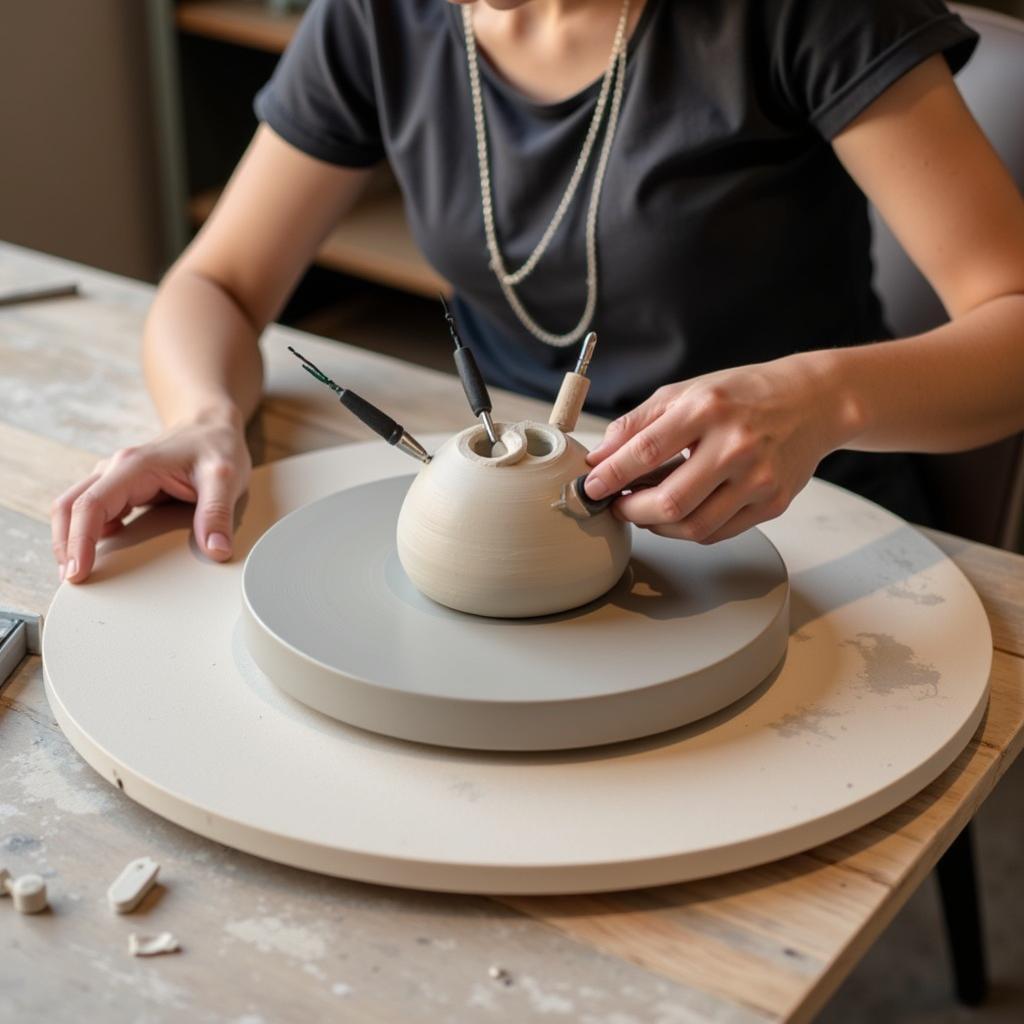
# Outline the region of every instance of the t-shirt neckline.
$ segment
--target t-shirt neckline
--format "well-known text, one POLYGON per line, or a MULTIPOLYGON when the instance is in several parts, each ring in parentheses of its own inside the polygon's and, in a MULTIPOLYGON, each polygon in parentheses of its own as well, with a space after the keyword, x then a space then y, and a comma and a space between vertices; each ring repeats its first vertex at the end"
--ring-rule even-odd
MULTIPOLYGON (((531 99, 501 74, 478 47, 478 61, 482 77, 486 78, 489 84, 500 91, 516 103, 542 116, 559 116, 584 103, 600 91, 604 73, 575 93, 556 101, 548 102, 531 99)), ((627 77, 630 71, 630 63, 660 0, 646 0, 644 9, 627 43, 627 77)), ((449 4, 449 20, 451 29, 462 51, 464 61, 466 47, 462 20, 461 5, 449 4)))

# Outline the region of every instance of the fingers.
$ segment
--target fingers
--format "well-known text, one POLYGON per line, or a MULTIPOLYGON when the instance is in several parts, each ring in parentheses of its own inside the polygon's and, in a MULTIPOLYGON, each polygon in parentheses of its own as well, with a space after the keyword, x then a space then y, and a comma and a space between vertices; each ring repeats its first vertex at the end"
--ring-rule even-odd
POLYGON ((587 455, 587 461, 593 467, 616 451, 640 430, 652 422, 665 411, 670 398, 660 389, 635 409, 608 424, 603 441, 587 455))
POLYGON ((778 517, 785 511, 789 503, 783 492, 772 491, 762 500, 751 499, 751 490, 730 482, 720 486, 710 498, 679 522, 651 526, 651 531, 663 536, 689 540, 706 545, 733 538, 759 524, 778 517))
POLYGON ((51 504, 51 537, 54 556, 60 568, 61 580, 65 576, 68 557, 67 552, 68 536, 71 520, 73 502, 99 478, 101 474, 97 471, 66 490, 51 504))
POLYGON ((227 461, 217 460, 201 464, 196 471, 196 487, 197 493, 194 529, 197 542, 202 551, 218 561, 225 561, 231 557, 234 528, 234 510, 242 487, 242 476, 237 467, 227 461))
POLYGON ((637 490, 617 501, 613 507, 614 514, 619 518, 641 526, 653 526, 675 523, 688 516, 713 493, 723 480, 716 462, 706 450, 697 448, 689 460, 677 468, 656 486, 637 490))
POLYGON ((693 541, 700 543, 710 543, 712 537, 746 507, 746 498, 743 490, 730 482, 722 484, 704 501, 680 521, 650 526, 651 531, 662 536, 693 541))
MULTIPOLYGON (((663 463, 679 454, 683 449, 696 444, 695 427, 688 417, 672 415, 663 412, 622 442, 615 450, 604 456, 587 477, 584 489, 590 498, 597 500, 627 487, 631 482, 655 469, 663 463)), ((604 445, 592 452, 591 457, 598 456, 605 449, 604 445)), ((630 423, 624 430, 633 429, 630 423)), ((617 433, 615 440, 621 439, 617 433)))
POLYGON ((83 582, 94 567, 96 543, 101 539, 108 524, 120 520, 127 508, 146 500, 137 498, 132 493, 131 468, 125 463, 94 480, 70 502, 70 517, 67 530, 66 555, 64 578, 71 582, 83 582))
POLYGON ((735 537, 759 524, 774 518, 779 514, 770 503, 763 502, 745 506, 741 510, 718 529, 703 539, 700 543, 711 544, 735 537))
POLYGON ((68 491, 54 503, 52 518, 55 553, 63 567, 63 579, 77 583, 84 581, 93 570, 97 541, 118 531, 124 517, 135 507, 146 504, 161 492, 161 473, 142 449, 128 447, 98 464, 94 474, 68 491))

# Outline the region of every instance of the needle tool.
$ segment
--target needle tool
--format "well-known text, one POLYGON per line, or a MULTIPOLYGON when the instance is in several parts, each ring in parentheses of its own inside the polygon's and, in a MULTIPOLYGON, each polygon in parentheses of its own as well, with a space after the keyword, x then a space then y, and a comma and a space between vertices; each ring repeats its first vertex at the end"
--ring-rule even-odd
POLYGON ((549 423, 555 426, 564 433, 569 433, 575 428, 589 389, 590 381, 587 375, 597 340, 596 332, 591 331, 586 335, 574 370, 566 374, 549 418, 549 423))
POLYGON ((423 463, 429 463, 432 457, 421 444, 398 423, 381 410, 351 390, 340 386, 291 346, 287 348, 301 361, 305 370, 318 381, 328 387, 337 394, 341 403, 359 419, 388 443, 423 463))
POLYGON ((585 520, 605 510, 623 494, 657 486, 689 458, 685 452, 662 464, 651 472, 636 479, 626 489, 597 500, 589 498, 584 489, 584 484, 589 474, 583 474, 563 486, 560 497, 552 503, 551 507, 579 520, 585 520))
POLYGON ((439 295, 451 336, 455 344, 454 357, 458 373, 473 414, 478 417, 483 425, 491 445, 498 445, 498 440, 491 417, 492 405, 486 385, 470 349, 464 345, 457 331, 454 319, 447 306, 444 296, 439 295))

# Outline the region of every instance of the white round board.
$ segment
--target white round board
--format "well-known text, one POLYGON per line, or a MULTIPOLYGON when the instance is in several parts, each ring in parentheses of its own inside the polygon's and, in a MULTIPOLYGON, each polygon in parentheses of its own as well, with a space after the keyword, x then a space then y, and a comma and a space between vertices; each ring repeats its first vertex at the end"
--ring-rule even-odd
POLYGON ((791 591, 791 632, 786 660, 777 675, 728 708, 678 730, 617 745, 556 752, 508 753, 458 750, 388 738, 332 720, 285 695, 254 666, 238 636, 242 559, 268 527, 293 510, 342 489, 409 472, 409 460, 381 443, 312 452, 256 470, 230 565, 213 564, 198 552, 189 536, 190 510, 179 506, 157 507, 104 544, 97 570, 85 586, 61 585, 50 609, 42 642, 48 699, 60 725, 86 762, 140 803, 195 832, 259 856, 329 874, 425 889, 488 893, 564 893, 649 886, 723 873, 799 852, 857 828, 901 804, 939 775, 965 746, 984 713, 992 651, 990 628, 978 597, 951 560, 913 528, 869 502, 814 480, 782 517, 763 527, 787 564, 791 591))
POLYGON ((403 475, 348 488, 297 509, 273 525, 250 551, 243 570, 241 636, 252 661, 285 693, 334 718, 397 738, 475 749, 523 751, 585 747, 637 738, 685 725, 733 703, 767 678, 786 653, 788 637, 788 585, 784 564, 771 543, 757 529, 717 546, 687 545, 636 529, 632 559, 622 579, 603 597, 566 613, 526 619, 494 619, 451 610, 419 593, 403 571, 396 549, 395 522, 412 478, 403 475))

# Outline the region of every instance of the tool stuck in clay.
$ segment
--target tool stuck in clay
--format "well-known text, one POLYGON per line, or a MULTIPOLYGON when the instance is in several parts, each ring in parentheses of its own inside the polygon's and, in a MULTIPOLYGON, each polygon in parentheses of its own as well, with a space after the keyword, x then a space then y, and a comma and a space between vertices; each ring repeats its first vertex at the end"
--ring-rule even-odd
POLYGON ((450 333, 455 346, 454 353, 455 364, 467 399, 473 413, 483 425, 492 449, 500 444, 491 416, 493 407, 485 382, 471 351, 463 342, 458 333, 454 319, 449 310, 443 295, 439 295, 450 333))
POLYGON ((567 434, 572 432, 575 428, 590 387, 590 380, 587 375, 597 341, 597 334, 591 330, 584 339, 574 371, 566 372, 548 422, 567 434))
POLYGON ((655 470, 636 479, 627 488, 597 500, 590 498, 584 490, 584 485, 589 473, 583 474, 563 485, 559 498, 552 502, 551 507, 575 519, 586 520, 606 510, 619 498, 626 494, 656 486, 666 479, 672 472, 687 461, 689 454, 688 450, 663 464, 655 470))
POLYGON ((339 385, 291 346, 288 346, 289 351, 301 361, 305 370, 318 381, 328 387, 337 394, 340 402, 359 419, 388 443, 425 464, 431 462, 431 456, 423 446, 396 421, 381 410, 351 390, 339 385))

